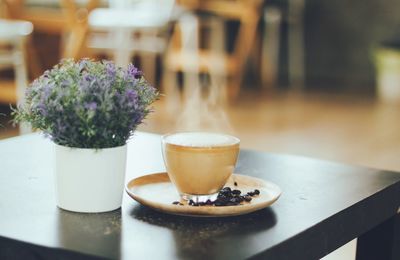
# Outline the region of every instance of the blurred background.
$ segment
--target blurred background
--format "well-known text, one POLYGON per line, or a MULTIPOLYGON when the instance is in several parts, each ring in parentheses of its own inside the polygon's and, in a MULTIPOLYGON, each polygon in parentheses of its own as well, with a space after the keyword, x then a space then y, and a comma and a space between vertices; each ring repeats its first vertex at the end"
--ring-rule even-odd
MULTIPOLYGON (((10 123, 10 106, 22 101, 24 92, 30 82, 64 58, 111 59, 122 67, 132 62, 144 72, 147 79, 165 95, 155 105, 155 111, 138 130, 159 133, 189 130, 204 130, 228 132, 239 137, 243 147, 269 152, 295 154, 366 166, 400 171, 400 118, 398 113, 400 106, 400 17, 397 13, 400 7, 400 2, 395 0, 331 1, 303 0, 78 0, 0 0, 0 140, 25 133, 10 123)), ((354 242, 331 255, 325 259, 354 259, 354 242)))

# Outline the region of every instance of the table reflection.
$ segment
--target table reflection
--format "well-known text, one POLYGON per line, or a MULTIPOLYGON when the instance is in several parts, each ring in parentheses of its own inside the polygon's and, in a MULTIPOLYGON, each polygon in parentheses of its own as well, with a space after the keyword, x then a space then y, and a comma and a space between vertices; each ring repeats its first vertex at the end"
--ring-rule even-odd
MULTIPOLYGON (((139 205, 130 210, 130 216, 137 220, 153 225, 166 228, 171 231, 175 243, 176 257, 181 258, 201 259, 206 255, 221 256, 215 258, 225 257, 230 254, 228 251, 232 251, 230 246, 226 248, 226 244, 219 242, 229 237, 243 237, 257 237, 257 234, 265 232, 277 223, 277 219, 275 213, 272 208, 268 208, 252 213, 240 216, 228 217, 217 217, 213 218, 205 217, 191 217, 171 215, 158 212, 143 206, 139 205), (225 247, 221 247, 224 244, 225 247)), ((239 241, 232 241, 232 245, 236 244, 239 241)), ((245 248, 246 244, 241 245, 245 248)), ((241 258, 239 255, 235 258, 241 258)))
POLYGON ((121 231, 121 209, 112 212, 93 214, 84 214, 71 212, 59 209, 57 213, 57 227, 59 247, 90 254, 96 253, 96 255, 106 256, 113 259, 120 259, 121 231))

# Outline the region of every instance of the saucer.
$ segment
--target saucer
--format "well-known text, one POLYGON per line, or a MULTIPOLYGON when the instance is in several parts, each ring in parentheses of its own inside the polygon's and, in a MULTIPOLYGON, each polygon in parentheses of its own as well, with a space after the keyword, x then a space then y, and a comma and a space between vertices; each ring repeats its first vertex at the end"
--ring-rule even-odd
POLYGON ((138 202, 155 210, 170 214, 201 217, 219 217, 240 215, 250 213, 268 207, 278 199, 281 194, 280 188, 274 183, 257 178, 238 174, 233 174, 228 181, 225 187, 231 187, 231 189, 240 189, 243 195, 258 188, 260 194, 253 197, 250 202, 243 202, 242 204, 234 206, 189 206, 186 201, 181 200, 179 194, 170 180, 167 173, 163 172, 143 176, 130 180, 125 188, 128 195, 138 202), (174 205, 173 201, 179 201, 184 205, 174 205), (237 186, 234 185, 236 182, 237 186))

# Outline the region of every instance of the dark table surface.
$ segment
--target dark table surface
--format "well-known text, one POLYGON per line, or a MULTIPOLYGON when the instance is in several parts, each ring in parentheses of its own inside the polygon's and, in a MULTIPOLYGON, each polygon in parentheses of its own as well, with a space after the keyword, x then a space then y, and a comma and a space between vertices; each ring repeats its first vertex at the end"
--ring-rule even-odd
MULTIPOLYGON (((252 257, 260 257, 270 259, 318 259, 354 238, 359 236, 358 260, 364 255, 386 254, 383 259, 400 259, 395 245, 400 242, 398 234, 399 224, 397 212, 400 205, 400 173, 352 166, 302 157, 272 154, 242 150, 235 172, 269 180, 279 185, 283 191, 281 198, 270 207, 248 215, 224 218, 195 218, 169 215, 157 212, 140 205, 125 194, 122 209, 113 212, 98 214, 82 214, 69 212, 56 208, 53 171, 54 159, 52 143, 37 133, 0 141, 0 259, 22 258, 75 259, 97 256, 109 258, 138 259, 174 259, 178 258, 203 259, 240 259, 252 257), (371 243, 375 244, 375 249, 371 249, 371 243)), ((127 181, 138 176, 165 170, 160 149, 160 136, 138 132, 130 142, 128 150, 127 181)))

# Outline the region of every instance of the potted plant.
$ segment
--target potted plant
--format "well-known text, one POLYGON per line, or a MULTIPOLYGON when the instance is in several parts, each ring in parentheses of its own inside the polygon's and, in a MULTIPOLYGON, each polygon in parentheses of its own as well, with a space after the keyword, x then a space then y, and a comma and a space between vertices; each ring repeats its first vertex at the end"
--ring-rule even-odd
POLYGON ((132 135, 136 128, 151 111, 150 105, 158 98, 159 94, 144 78, 142 72, 131 64, 125 69, 116 66, 111 62, 107 61, 97 62, 87 59, 83 59, 78 62, 69 59, 63 61, 34 81, 27 90, 25 102, 13 111, 15 122, 29 122, 33 128, 40 130, 55 143, 55 173, 57 205, 61 208, 72 211, 81 212, 102 212, 114 210, 121 206, 124 184, 127 148, 126 142, 132 135))

